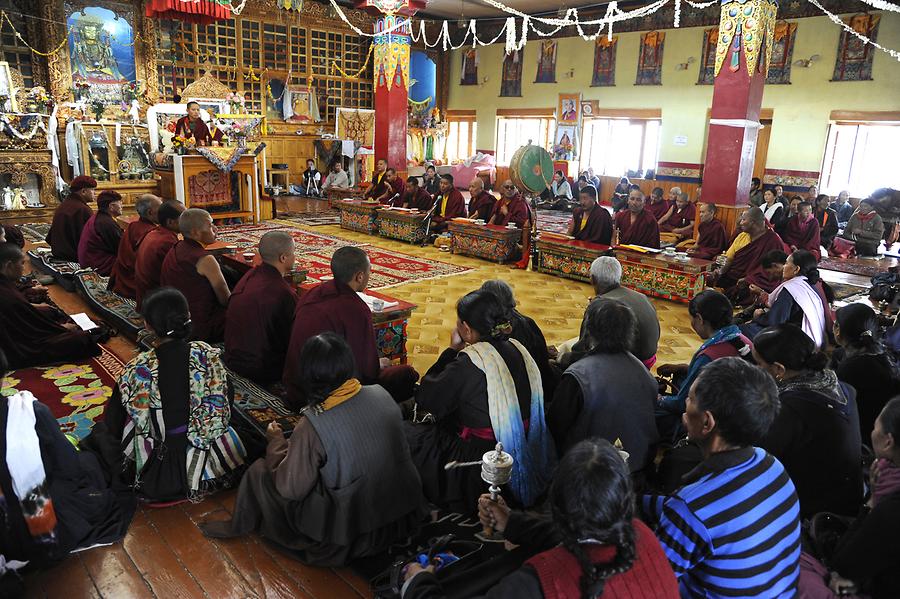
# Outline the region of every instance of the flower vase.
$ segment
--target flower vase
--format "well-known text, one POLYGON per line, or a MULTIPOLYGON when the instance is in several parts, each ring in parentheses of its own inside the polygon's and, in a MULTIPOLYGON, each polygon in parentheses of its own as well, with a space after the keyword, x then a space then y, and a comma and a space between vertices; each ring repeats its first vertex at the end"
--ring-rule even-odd
POLYGON ((237 147, 243 150, 246 149, 247 145, 247 141, 246 136, 238 136, 236 137, 237 147))

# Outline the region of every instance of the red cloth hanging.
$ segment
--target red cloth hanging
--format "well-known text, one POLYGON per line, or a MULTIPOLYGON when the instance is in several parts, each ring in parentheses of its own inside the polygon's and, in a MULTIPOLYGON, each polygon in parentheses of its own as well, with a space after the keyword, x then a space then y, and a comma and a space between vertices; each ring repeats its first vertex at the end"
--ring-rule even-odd
POLYGON ((179 20, 184 22, 205 25, 220 20, 226 20, 232 17, 231 5, 223 5, 211 0, 147 0, 146 16, 154 18, 179 20))

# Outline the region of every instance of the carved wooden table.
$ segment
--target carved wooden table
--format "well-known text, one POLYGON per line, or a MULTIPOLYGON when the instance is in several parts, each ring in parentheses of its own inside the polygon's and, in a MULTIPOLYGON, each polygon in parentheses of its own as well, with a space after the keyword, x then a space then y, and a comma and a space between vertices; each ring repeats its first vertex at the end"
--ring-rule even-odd
POLYGON ((705 288, 705 276, 712 268, 715 263, 713 261, 694 258, 680 260, 662 253, 643 253, 616 247, 615 255, 622 265, 622 285, 645 294, 686 304, 705 288))
POLYGON ((384 237, 396 239, 413 243, 420 243, 425 237, 425 223, 426 215, 418 211, 412 211, 384 209, 378 211, 377 225, 379 234, 384 237))
POLYGON ((537 255, 535 263, 537 271, 586 282, 591 282, 590 271, 591 265, 596 258, 602 255, 609 255, 611 247, 583 241, 572 240, 545 234, 541 234, 536 243, 537 255))
POLYGON ((381 204, 374 202, 364 202, 356 200, 345 200, 338 203, 340 211, 340 227, 349 230, 370 234, 376 234, 378 230, 377 220, 378 210, 381 204))
POLYGON ((522 230, 517 228, 511 228, 495 225, 478 225, 469 222, 453 220, 449 223, 448 229, 452 236, 452 243, 451 247, 454 254, 462 254, 487 259, 501 264, 515 259, 519 252, 518 244, 522 239, 522 230))

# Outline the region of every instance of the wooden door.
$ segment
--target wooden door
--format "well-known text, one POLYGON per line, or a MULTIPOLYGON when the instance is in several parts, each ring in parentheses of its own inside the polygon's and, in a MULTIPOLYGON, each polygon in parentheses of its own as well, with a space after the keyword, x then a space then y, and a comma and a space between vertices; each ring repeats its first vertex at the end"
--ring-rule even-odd
POLYGON ((758 133, 753 172, 753 177, 757 177, 763 182, 766 165, 770 136, 771 134, 772 119, 761 119, 760 122, 762 126, 758 133))

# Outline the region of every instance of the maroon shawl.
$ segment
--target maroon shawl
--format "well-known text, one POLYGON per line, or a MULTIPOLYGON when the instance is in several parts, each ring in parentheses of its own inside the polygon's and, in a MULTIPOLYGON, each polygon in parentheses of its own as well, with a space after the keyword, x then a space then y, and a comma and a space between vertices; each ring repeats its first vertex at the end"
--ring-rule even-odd
POLYGON ((659 202, 651 202, 646 205, 646 208, 658 222, 668 211, 670 207, 670 202, 664 199, 659 202))
POLYGON ((660 230, 666 232, 670 232, 676 229, 686 227, 695 220, 695 206, 689 203, 680 209, 675 205, 669 218, 660 226, 660 230))
POLYGON ((588 212, 586 218, 583 208, 576 208, 573 213, 574 230, 573 232, 576 240, 583 241, 605 245, 610 245, 612 237, 612 219, 607 210, 601 206, 597 205, 588 212))
POLYGON ((784 230, 784 235, 783 239, 786 244, 792 248, 807 250, 815 255, 817 260, 821 259, 820 247, 821 243, 820 234, 820 227, 818 222, 813 215, 804 223, 799 221, 799 215, 790 218, 784 230))
POLYGON ((491 217, 493 225, 505 226, 510 222, 515 223, 518 228, 524 228, 525 224, 529 219, 530 215, 530 210, 527 202, 517 193, 508 204, 507 215, 502 215, 501 209, 505 203, 505 198, 501 198, 494 206, 491 217))
POLYGON ((737 280, 745 277, 760 265, 763 256, 770 251, 775 250, 786 251, 785 245, 779 235, 769 228, 765 233, 742 248, 734 255, 727 273, 728 277, 737 280))
POLYGON ((698 227, 698 238, 696 244, 689 252, 693 256, 705 259, 713 259, 727 248, 727 236, 723 224, 718 220, 714 218, 707 222, 701 222, 698 227))
POLYGON ((615 225, 619 232, 619 244, 637 245, 652 248, 660 248, 659 228, 656 220, 650 212, 642 209, 633 223, 631 219, 632 211, 625 209, 616 214, 615 225))

